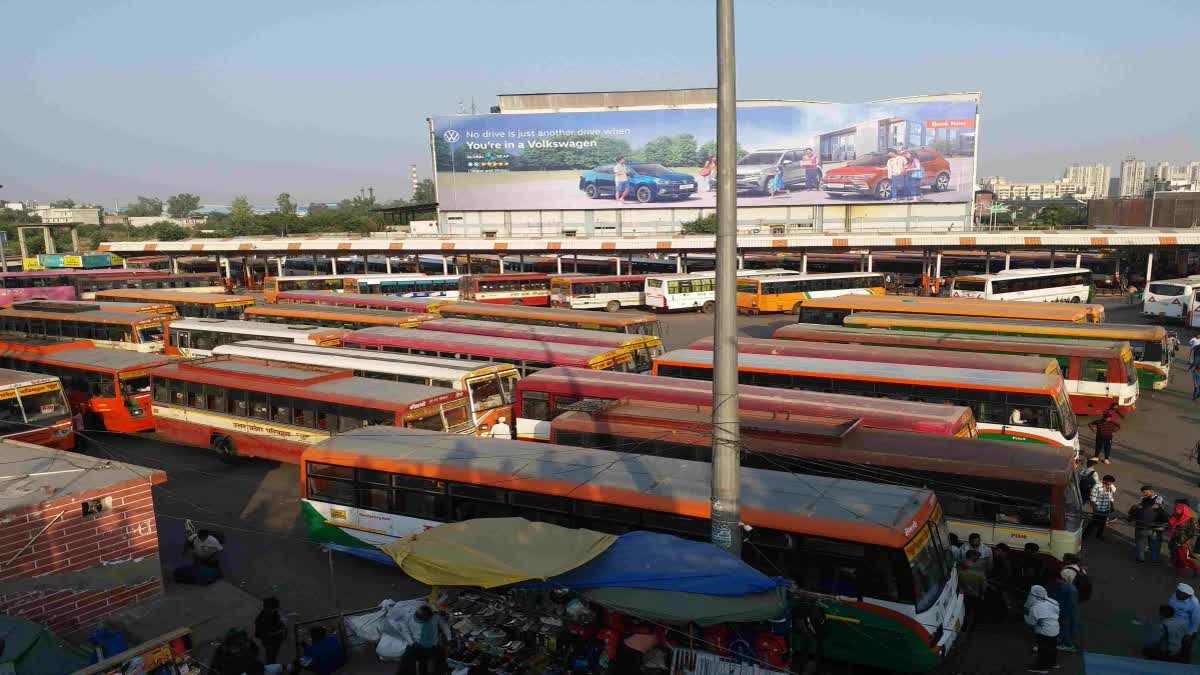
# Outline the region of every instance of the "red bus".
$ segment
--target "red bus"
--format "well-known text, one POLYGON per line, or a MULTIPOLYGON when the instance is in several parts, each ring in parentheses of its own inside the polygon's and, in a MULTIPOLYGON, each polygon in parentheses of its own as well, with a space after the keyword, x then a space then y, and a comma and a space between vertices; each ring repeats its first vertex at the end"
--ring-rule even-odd
POLYGON ((529 340, 551 343, 574 344, 613 348, 628 348, 634 351, 635 372, 647 372, 651 370, 653 359, 664 352, 661 338, 653 335, 636 335, 584 329, 514 324, 468 319, 435 319, 417 324, 416 329, 529 340))
POLYGON ((251 456, 297 464, 304 449, 335 434, 375 425, 411 427, 449 433, 473 433, 475 429, 465 392, 452 389, 353 376, 349 370, 241 357, 217 356, 163 366, 152 373, 153 411, 157 432, 175 442, 211 448, 225 458, 251 456))
POLYGON ((571 366, 599 370, 632 370, 635 366, 632 349, 556 343, 545 343, 531 340, 416 330, 404 328, 375 327, 352 332, 342 337, 342 345, 346 347, 450 358, 485 363, 510 363, 517 367, 523 377, 534 372, 555 366, 571 366))
POLYGON ((74 424, 69 406, 58 378, 19 370, 0 369, 0 438, 7 439, 66 450, 73 449, 75 445, 74 424))
MULTIPOLYGON (((739 337, 737 343, 737 352, 836 360, 934 366, 1015 372, 1041 373, 1061 376, 1058 362, 1050 358, 1033 356, 928 350, 883 346, 874 346, 867 348, 857 345, 739 337)), ((686 349, 713 351, 713 337, 706 337, 693 342, 686 349)))
POLYGON ((512 274, 484 274, 464 276, 459 281, 459 300, 498 304, 519 304, 535 306, 545 306, 549 304, 549 275, 542 273, 516 273, 512 274))
POLYGON ((0 272, 0 305, 5 305, 22 300, 74 300, 80 298, 77 288, 77 282, 108 277, 113 278, 128 278, 135 275, 153 274, 155 270, 95 269, 57 269, 53 270, 11 272, 0 272))
POLYGON ((61 380, 68 401, 73 412, 82 416, 86 428, 120 432, 139 432, 153 429, 150 390, 150 372, 155 368, 169 364, 174 360, 162 355, 95 347, 91 340, 62 340, 6 334, 0 336, 0 366, 57 377, 61 380))
MULTIPOLYGON (((517 437, 528 440, 549 440, 550 422, 569 406, 584 400, 607 402, 623 398, 629 398, 695 405, 712 405, 712 382, 677 378, 568 368, 550 368, 525 377, 517 383, 514 410, 517 420, 517 437)), ((784 419, 794 415, 861 419, 865 427, 949 436, 976 437, 974 415, 968 407, 883 399, 746 385, 739 385, 739 410, 771 412, 784 419)))
POLYGON ((440 307, 455 301, 444 297, 402 297, 378 294, 344 293, 321 291, 284 291, 277 294, 276 304, 310 304, 420 313, 437 314, 440 307))

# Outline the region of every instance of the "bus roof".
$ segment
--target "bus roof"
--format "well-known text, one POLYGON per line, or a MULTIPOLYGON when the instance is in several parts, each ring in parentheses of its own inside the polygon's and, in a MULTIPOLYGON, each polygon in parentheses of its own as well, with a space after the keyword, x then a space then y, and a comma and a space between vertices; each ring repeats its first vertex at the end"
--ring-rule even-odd
MULTIPOLYGON (((764 354, 838 360, 932 366, 1015 372, 1061 374, 1057 361, 1049 358, 1036 356, 981 353, 945 352, 890 346, 875 347, 868 350, 856 345, 827 342, 804 342, 788 340, 738 337, 736 350, 741 354, 764 354)), ((714 338, 710 336, 695 341, 686 348, 695 350, 713 351, 714 338)))
POLYGON ((243 347, 275 350, 292 354, 302 353, 323 356, 335 355, 365 361, 403 365, 407 364, 442 368, 459 371, 463 373, 515 371, 515 366, 507 363, 482 363, 457 359, 393 352, 322 346, 299 343, 289 343, 269 341, 248 340, 221 346, 217 348, 238 346, 243 347))
MULTIPOLYGON (((973 369, 958 367, 947 367, 852 361, 757 354, 739 354, 738 367, 759 370, 789 370, 844 379, 868 379, 880 381, 942 383, 962 388, 979 389, 999 388, 1005 390, 1032 392, 1062 391, 1062 378, 1058 375, 973 369)), ((712 367, 714 356, 712 352, 687 349, 670 351, 654 360, 656 365, 660 363, 692 365, 712 367)))
POLYGON ((454 380, 472 375, 516 370, 511 364, 485 364, 451 359, 355 349, 317 346, 254 340, 216 346, 213 353, 254 358, 281 360, 300 364, 340 368, 350 370, 449 380, 454 380))
POLYGON ((115 312, 133 312, 171 314, 177 312, 173 304, 156 302, 124 302, 102 301, 72 300, 22 300, 11 303, 13 308, 37 311, 61 311, 54 308, 61 307, 63 311, 95 310, 115 312))
POLYGON ((284 394, 299 394, 312 399, 372 408, 402 409, 417 403, 423 404, 455 400, 463 396, 462 392, 450 389, 410 383, 352 376, 351 371, 294 364, 283 361, 224 356, 215 356, 164 366, 155 371, 155 377, 176 378, 220 386, 284 394))
POLYGON ((435 319, 418 324, 417 329, 476 335, 489 335, 499 337, 534 340, 553 343, 588 345, 615 348, 638 345, 651 340, 659 343, 659 339, 651 336, 562 327, 513 324, 491 321, 451 318, 435 319))
POLYGON ((460 278, 467 281, 498 280, 541 280, 548 279, 549 275, 545 273, 535 272, 521 272, 517 273, 485 273, 468 275, 464 275, 460 278))
POLYGON ((406 274, 390 275, 384 274, 385 275, 350 276, 349 278, 360 283, 366 283, 370 285, 386 282, 397 282, 402 285, 407 283, 416 284, 431 281, 457 281, 462 275, 440 275, 406 274))
POLYGON ((110 289, 96 291, 96 299, 156 301, 174 304, 186 303, 222 305, 253 304, 255 299, 251 296, 211 293, 191 292, 180 290, 156 289, 110 289))
POLYGON ((857 328, 811 324, 789 324, 776 330, 772 337, 776 339, 819 342, 834 342, 848 344, 879 344, 901 347, 971 349, 983 352, 1010 352, 1024 354, 1036 353, 1101 358, 1106 358, 1129 348, 1123 341, 1079 340, 1061 338, 994 335, 985 336, 977 334, 910 331, 895 331, 873 328, 857 328))
POLYGON ((384 327, 373 327, 355 331, 345 336, 344 343, 368 346, 394 346, 435 351, 450 351, 493 358, 540 362, 556 365, 573 365, 586 367, 595 359, 611 355, 612 348, 560 343, 548 343, 530 340, 384 327))
POLYGON ((170 315, 151 314, 131 312, 88 311, 70 312, 56 312, 21 310, 8 308, 0 308, 0 316, 17 316, 23 318, 65 320, 82 320, 97 323, 127 325, 133 325, 145 323, 166 322, 171 320, 170 315))
POLYGON ((622 326, 632 324, 657 323, 658 317, 647 312, 623 311, 608 313, 562 308, 468 302, 456 302, 442 307, 439 311, 445 316, 451 318, 471 318, 475 316, 490 316, 527 319, 532 321, 569 322, 610 326, 622 326))
POLYGON ((1166 329, 1158 325, 1074 323, 1055 321, 1002 318, 947 316, 924 314, 898 314, 882 312, 863 312, 846 317, 843 322, 852 327, 886 327, 890 326, 958 330, 965 332, 989 331, 1021 333, 1036 333, 1040 335, 1110 340, 1147 339, 1160 340, 1166 337, 1166 329))
POLYGON ((1149 282, 1151 285, 1160 284, 1168 284, 1190 286, 1200 285, 1200 275, 1194 275, 1186 277, 1160 280, 1153 280, 1149 282))
POLYGON ((914 313, 965 316, 989 316, 1005 318, 1031 318, 1083 322, 1089 317, 1088 310, 1081 306, 1057 303, 1017 302, 996 300, 874 295, 848 295, 809 299, 803 302, 803 308, 848 309, 855 312, 910 312, 914 313))
POLYGON ((1091 272, 1085 268, 1025 268, 1004 270, 989 274, 975 274, 955 277, 956 280, 987 280, 1067 275, 1091 272))
POLYGON ((69 276, 102 276, 122 274, 137 275, 160 273, 156 270, 146 269, 103 268, 99 269, 58 268, 45 270, 0 272, 0 279, 15 278, 25 278, 48 277, 64 275, 69 276))
POLYGON ((337 329, 314 325, 300 324, 277 324, 255 321, 199 318, 186 318, 169 322, 169 330, 209 330, 269 337, 282 337, 293 339, 298 336, 302 337, 319 332, 326 333, 337 329))
POLYGON ((56 377, 16 370, 6 369, 0 368, 0 387, 6 387, 21 386, 29 384, 36 384, 60 380, 56 377))
POLYGON ((440 297, 403 298, 389 295, 353 293, 340 293, 333 291, 283 291, 278 294, 278 299, 303 304, 321 304, 334 306, 361 305, 367 308, 383 308, 393 312, 397 310, 421 313, 437 313, 428 309, 432 305, 444 305, 455 301, 440 297))
MULTIPOLYGON (((1060 485, 1075 473, 1073 448, 1046 444, 1022 444, 1015 449, 1010 442, 925 435, 856 426, 840 437, 806 438, 806 426, 785 421, 756 434, 757 419, 741 414, 742 444, 744 450, 793 457, 807 457, 880 467, 901 468, 1060 485)), ((634 436, 645 440, 661 439, 670 427, 685 427, 670 432, 670 442, 712 447, 711 407, 624 399, 594 411, 577 411, 561 414, 552 421, 552 429, 634 436)), ((870 474, 871 469, 864 468, 864 474, 870 474)))
MULTIPOLYGON (((500 484, 509 489, 530 491, 702 518, 709 517, 711 489, 711 464, 599 450, 386 427, 372 427, 336 435, 304 451, 302 461, 352 465, 474 483, 500 484)), ((899 548, 909 539, 904 530, 927 519, 937 501, 931 492, 898 486, 743 468, 740 474, 740 517, 747 525, 818 534, 899 548)))
MULTIPOLYGON (((743 269, 737 271, 737 277, 797 276, 801 274, 798 272, 780 268, 773 269, 743 269)), ((702 271, 700 272, 648 275, 648 278, 665 281, 715 277, 715 271, 702 271)))
POLYGON ((572 284, 579 283, 613 282, 628 281, 643 281, 648 275, 644 274, 624 275, 586 275, 552 274, 551 277, 552 281, 567 281, 572 284))
MULTIPOLYGON (((797 414, 861 419, 864 426, 878 428, 952 435, 971 425, 974 419, 972 409, 962 406, 874 398, 739 384, 739 409, 772 412, 782 416, 797 414)), ((589 391, 593 396, 611 399, 636 398, 704 405, 712 403, 712 382, 708 381, 610 371, 557 367, 542 370, 524 377, 517 385, 518 392, 538 390, 575 397, 589 391)))
POLYGON ((276 281, 309 281, 332 280, 340 280, 350 278, 358 280, 365 280, 375 278, 423 277, 425 275, 418 273, 405 273, 394 274, 380 273, 378 274, 342 274, 320 275, 288 275, 271 277, 267 277, 276 281))
POLYGON ((254 306, 246 308, 243 315, 247 317, 262 316, 273 316, 299 319, 341 319, 382 325, 403 326, 412 326, 421 322, 440 318, 435 314, 426 314, 348 307, 286 304, 282 305, 273 305, 254 306))
POLYGON ((12 348, 8 343, 0 342, 0 354, 25 354, 38 360, 101 370, 119 371, 157 367, 171 363, 175 360, 159 354, 151 354, 125 350, 118 350, 88 346, 80 346, 47 353, 12 348))
POLYGON ((840 272, 838 273, 821 273, 801 274, 797 273, 787 274, 779 274, 768 276, 757 276, 745 280, 748 282, 763 284, 768 284, 776 282, 780 282, 802 280, 848 278, 873 276, 879 278, 882 283, 883 274, 876 272, 840 272))

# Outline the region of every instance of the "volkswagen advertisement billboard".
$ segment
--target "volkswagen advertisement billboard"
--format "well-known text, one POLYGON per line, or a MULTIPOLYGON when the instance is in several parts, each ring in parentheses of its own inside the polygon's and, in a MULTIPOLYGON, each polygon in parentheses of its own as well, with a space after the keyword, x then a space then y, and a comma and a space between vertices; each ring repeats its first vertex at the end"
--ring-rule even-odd
MULTIPOLYGON (((716 179, 725 168, 716 165, 716 107, 441 116, 430 120, 441 210, 493 210, 715 207, 716 179)), ((802 205, 905 202, 970 202, 973 198, 978 98, 972 94, 852 104, 794 103, 742 103, 738 109, 738 161, 735 167, 739 206, 802 205)))

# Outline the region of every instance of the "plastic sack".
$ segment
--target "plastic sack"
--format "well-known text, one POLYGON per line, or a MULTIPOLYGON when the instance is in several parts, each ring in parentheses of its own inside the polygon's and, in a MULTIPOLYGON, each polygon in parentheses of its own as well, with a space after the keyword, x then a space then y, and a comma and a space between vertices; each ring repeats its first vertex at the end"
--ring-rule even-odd
POLYGON ((375 611, 345 618, 345 625, 349 646, 354 647, 369 643, 373 644, 381 639, 384 617, 387 609, 380 609, 375 611))
POLYGON ((376 648, 377 657, 382 661, 400 661, 410 644, 408 640, 384 633, 381 637, 376 648))
POLYGON ((397 601, 387 607, 381 626, 382 633, 411 642, 413 638, 411 633, 413 624, 413 613, 426 602, 422 599, 397 601))

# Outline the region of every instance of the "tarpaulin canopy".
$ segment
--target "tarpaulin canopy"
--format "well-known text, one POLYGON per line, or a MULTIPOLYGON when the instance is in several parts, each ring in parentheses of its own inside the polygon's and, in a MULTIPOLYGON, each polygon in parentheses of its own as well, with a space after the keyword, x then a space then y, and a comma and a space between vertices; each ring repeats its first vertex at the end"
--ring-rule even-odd
POLYGON ((610 587, 586 590, 583 594, 596 603, 646 620, 670 623, 684 623, 691 622, 704 626, 728 622, 748 622, 765 621, 777 618, 784 614, 786 601, 783 589, 779 588, 770 591, 736 597, 630 588, 610 587))
POLYGON ((1084 667, 1083 672, 1087 675, 1181 675, 1188 674, 1195 675, 1200 669, 1197 665, 1156 661, 1151 661, 1138 658, 1106 655, 1090 652, 1086 652, 1083 656, 1084 667))
POLYGON ((596 557, 575 569, 556 576, 544 582, 526 582, 523 587, 563 587, 577 590, 608 587, 636 588, 724 596, 741 596, 771 591, 780 585, 781 581, 767 576, 726 551, 710 543, 687 540, 671 535, 641 531, 622 534, 613 545, 596 557))
POLYGON ((409 576, 428 585, 462 585, 489 588, 535 579, 546 579, 576 568, 593 559, 616 541, 616 536, 587 530, 566 528, 546 523, 532 522, 519 518, 497 518, 472 520, 438 526, 424 532, 408 536, 382 547, 409 576))
POLYGON ((0 672, 18 675, 61 675, 84 667, 91 662, 90 655, 62 642, 43 626, 21 618, 0 615, 0 634, 3 638, 0 653, 0 672))

